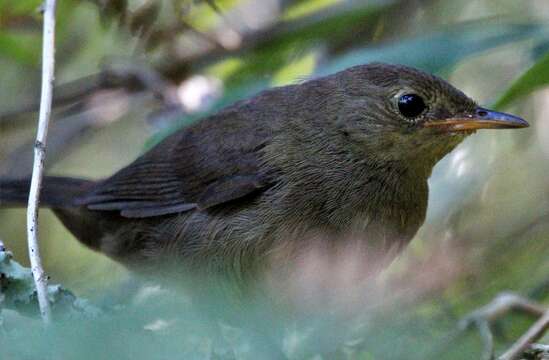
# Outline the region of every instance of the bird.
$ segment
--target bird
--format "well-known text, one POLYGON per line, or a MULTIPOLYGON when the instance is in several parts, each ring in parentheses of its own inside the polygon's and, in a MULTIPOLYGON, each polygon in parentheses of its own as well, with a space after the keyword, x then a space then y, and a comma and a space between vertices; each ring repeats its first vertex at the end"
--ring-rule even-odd
MULTIPOLYGON (((340 245, 355 244, 363 261, 378 262, 382 269, 406 247, 425 220, 428 201, 428 180, 434 166, 468 136, 481 129, 507 129, 528 127, 528 122, 516 116, 486 109, 441 78, 407 66, 381 63, 357 65, 330 75, 263 91, 251 98, 239 101, 189 126, 176 131, 127 166, 106 179, 94 180, 54 176, 44 177, 40 204, 50 208, 70 232, 83 244, 137 271, 152 271, 166 265, 178 271, 230 274, 242 281, 267 269, 283 268, 318 244, 332 252, 340 245)), ((30 179, 0 179, 0 207, 22 206, 27 202, 30 179)))

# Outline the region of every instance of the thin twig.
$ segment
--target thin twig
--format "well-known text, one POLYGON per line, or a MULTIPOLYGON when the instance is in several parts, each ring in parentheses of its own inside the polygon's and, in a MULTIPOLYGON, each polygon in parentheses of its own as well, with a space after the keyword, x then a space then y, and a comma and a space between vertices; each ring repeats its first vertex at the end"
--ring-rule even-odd
MULTIPOLYGON (((166 103, 171 104, 175 101, 179 101, 174 97, 175 86, 154 70, 148 67, 137 64, 112 64, 105 67, 101 72, 91 75, 60 85, 54 87, 53 108, 67 106, 76 103, 83 103, 97 93, 109 89, 125 89, 129 94, 138 93, 145 91, 149 91, 166 103)), ((39 110, 40 103, 38 99, 25 104, 0 112, 0 125, 5 122, 10 121, 19 116, 39 110)))
POLYGON ((483 340, 484 345, 484 349, 482 359, 489 360, 494 359, 494 337, 488 321, 480 320, 477 323, 477 327, 483 340))
POLYGON ((500 294, 488 304, 476 310, 460 321, 460 328, 464 330, 469 328, 474 324, 478 329, 483 341, 483 359, 490 360, 494 358, 495 353, 493 333, 490 326, 492 322, 511 311, 517 311, 537 317, 542 316, 545 311, 544 307, 536 303, 512 293, 506 292, 500 294))
POLYGON ((41 316, 45 324, 49 324, 51 320, 51 312, 47 290, 47 277, 43 269, 39 252, 38 229, 38 220, 39 198, 43 175, 47 134, 49 121, 51 113, 54 73, 55 10, 56 6, 56 0, 45 0, 43 6, 43 15, 44 19, 43 30, 42 73, 41 100, 36 141, 34 147, 34 160, 27 212, 27 226, 28 248, 32 272, 35 283, 41 316))
POLYGON ((474 311, 470 314, 460 321, 460 327, 464 329, 468 328, 470 324, 474 324, 476 320, 480 318, 489 322, 492 322, 504 315, 510 311, 516 311, 538 317, 542 316, 545 311, 544 307, 534 302, 510 292, 504 292, 499 294, 489 303, 474 311))
POLYGON ((531 326, 526 333, 521 336, 507 351, 498 358, 500 360, 514 360, 519 358, 529 346, 531 344, 540 338, 549 328, 549 310, 547 310, 540 319, 531 326))

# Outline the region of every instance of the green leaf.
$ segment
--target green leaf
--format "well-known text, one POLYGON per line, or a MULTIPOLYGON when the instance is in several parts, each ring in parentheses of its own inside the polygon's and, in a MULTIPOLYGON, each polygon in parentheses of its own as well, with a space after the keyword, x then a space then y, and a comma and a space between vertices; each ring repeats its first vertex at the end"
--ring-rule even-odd
MULTIPOLYGON (((35 285, 31 269, 22 266, 13 259, 13 254, 5 249, 0 241, 0 312, 4 309, 10 309, 15 310, 23 314, 34 315, 38 315, 38 306, 35 285)), ((96 316, 100 313, 99 309, 84 299, 77 298, 74 294, 61 286, 56 284, 49 284, 47 288, 48 298, 52 306, 53 310, 57 313, 61 312, 65 315, 75 314, 96 316)))
POLYGON ((38 15, 38 9, 42 2, 41 0, 20 0, 16 1, 12 1, 0 2, 0 11, 8 16, 13 15, 38 15))
POLYGON ((22 64, 34 66, 38 65, 38 59, 40 51, 40 34, 36 33, 31 33, 9 32, 5 31, 0 33, 0 57, 8 58, 22 64))
POLYGON ((365 2, 352 2, 335 5, 308 15, 283 21, 259 36, 267 37, 261 44, 246 51, 241 58, 243 64, 239 71, 225 80, 227 88, 239 87, 255 79, 268 77, 283 67, 289 62, 306 54, 319 45, 324 45, 328 43, 336 43, 348 37, 349 32, 365 23, 373 22, 396 2, 392 0, 378 0, 365 2))
POLYGON ((319 74, 327 74, 336 72, 355 65, 378 61, 412 66, 430 72, 440 72, 449 68, 468 56, 499 46, 514 42, 544 35, 548 29, 538 24, 505 24, 483 20, 464 23, 451 27, 446 30, 385 45, 365 48, 348 53, 332 61, 320 70, 319 74))
POLYGON ((338 0, 312 0, 310 1, 297 1, 292 3, 285 12, 283 19, 288 20, 295 19, 307 15, 309 15, 320 10, 323 10, 328 7, 332 6, 338 2, 338 0))
POLYGON ((549 52, 543 56, 531 67, 516 80, 513 83, 499 99, 494 103, 494 108, 501 109, 507 106, 514 101, 527 95, 539 88, 549 83, 549 52))

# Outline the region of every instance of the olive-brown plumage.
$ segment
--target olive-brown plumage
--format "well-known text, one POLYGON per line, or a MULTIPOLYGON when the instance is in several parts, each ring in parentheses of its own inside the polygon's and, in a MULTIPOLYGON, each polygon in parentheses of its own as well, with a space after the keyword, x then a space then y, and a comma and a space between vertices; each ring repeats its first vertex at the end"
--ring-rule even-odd
MULTIPOLYGON (((267 90, 248 100, 241 101, 172 135, 132 163, 109 178, 97 181, 47 177, 41 203, 50 206, 69 230, 84 244, 134 268, 150 268, 167 262, 240 275, 265 266, 284 266, 284 262, 298 256, 313 241, 329 244, 357 243, 367 258, 385 263, 409 242, 424 221, 428 195, 427 180, 435 164, 474 130, 482 128, 503 128, 528 126, 520 118, 479 108, 471 99, 441 79, 407 67, 383 64, 370 64, 351 68, 336 74, 294 85, 267 90)), ((3 206, 19 203, 26 199, 27 183, 21 180, 3 180, 0 196, 3 206)))

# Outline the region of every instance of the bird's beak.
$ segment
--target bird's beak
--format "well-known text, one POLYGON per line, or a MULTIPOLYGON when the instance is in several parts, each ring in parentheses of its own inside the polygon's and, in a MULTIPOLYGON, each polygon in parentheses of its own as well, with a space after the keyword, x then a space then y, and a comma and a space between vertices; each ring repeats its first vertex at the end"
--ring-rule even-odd
POLYGON ((523 119, 514 115, 493 111, 479 107, 471 114, 467 114, 460 116, 445 119, 428 121, 424 122, 424 127, 440 129, 451 132, 460 131, 468 131, 482 129, 498 129, 521 128, 527 127, 530 125, 523 119))

